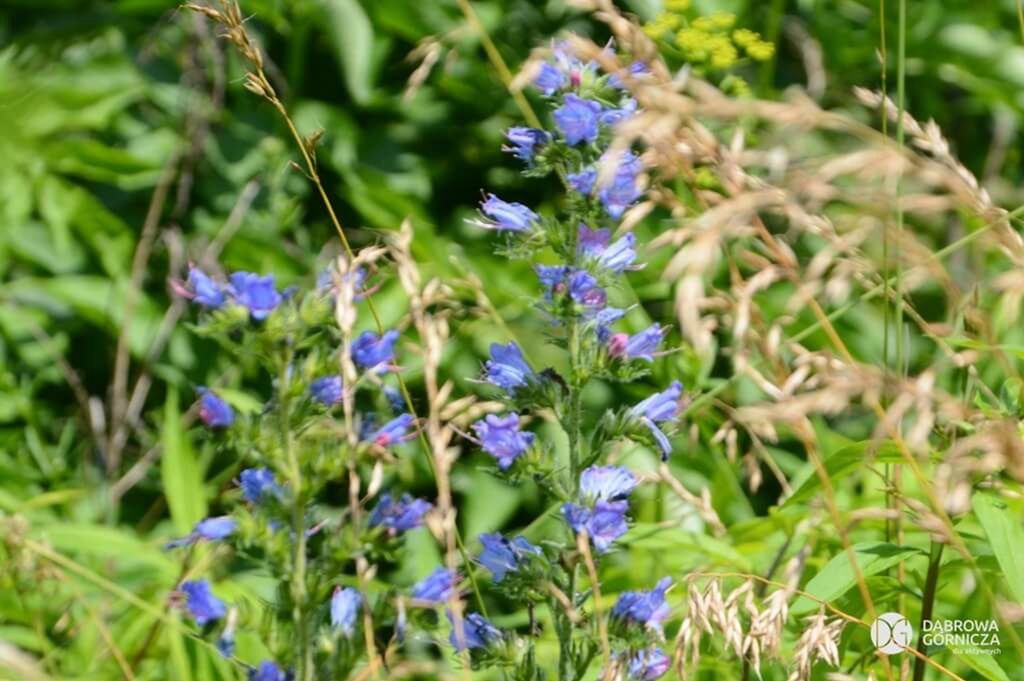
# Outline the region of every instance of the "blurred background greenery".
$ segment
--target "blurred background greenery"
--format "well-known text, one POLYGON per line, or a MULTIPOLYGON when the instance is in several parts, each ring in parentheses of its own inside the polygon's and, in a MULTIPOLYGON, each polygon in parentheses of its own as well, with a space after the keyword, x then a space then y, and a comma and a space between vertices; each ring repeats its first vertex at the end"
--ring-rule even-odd
MULTIPOLYGON (((138 556, 138 564, 119 562, 115 580, 130 590, 142 589, 151 570, 173 582, 175 568, 148 537, 169 535, 162 465, 132 468, 168 442, 167 415, 199 384, 232 372, 178 321, 166 280, 182 276, 187 261, 277 274, 284 284, 307 282, 334 247, 331 227, 309 185, 289 164, 294 156, 278 116, 242 87, 243 70, 207 22, 163 0, 4 0, 0 13, 0 510, 52 527, 48 541, 99 569, 110 556, 138 556), (140 243, 153 251, 132 274, 140 243), (144 389, 134 405, 127 400, 141 378, 144 389), (118 368, 119 341, 131 360, 118 368)), ((415 251, 425 272, 454 282, 475 273, 504 318, 543 355, 540 329, 528 308, 534 287, 525 267, 492 256, 490 235, 468 225, 483 188, 538 207, 554 199, 557 187, 521 179, 516 163, 500 151, 503 130, 522 118, 456 0, 246 0, 242 5, 267 52, 271 74, 304 133, 324 130, 318 159, 355 246, 371 243, 409 217, 416 228, 415 251)), ((1002 206, 1024 203, 1020 188, 1024 58, 1016 0, 924 0, 910 3, 907 61, 908 108, 921 120, 935 118, 968 168, 984 180, 1002 206)), ((738 68, 756 97, 781 98, 791 86, 806 87, 829 108, 852 107, 851 87, 895 83, 895 3, 848 0, 693 0, 697 13, 727 12, 777 46, 771 60, 738 68), (884 74, 879 55, 883 37, 890 54, 884 74)), ((561 1, 479 0, 473 6, 512 70, 559 32, 572 31, 604 40, 604 29, 561 1)), ((55 646, 76 646, 86 659, 97 634, 66 639, 40 630, 53 613, 32 600, 51 596, 18 587, 0 594, 0 637, 44 656, 55 646)), ((468 535, 535 512, 530 501, 480 475, 460 482, 468 535)), ((488 342, 500 338, 490 321, 467 315, 446 355, 447 371, 468 392, 488 342)), ((671 294, 653 271, 634 280, 644 317, 671 317, 671 294)), ((192 476, 213 500, 217 490, 217 451, 197 445, 192 476)), ((719 511, 734 520, 749 516, 758 500, 725 493, 733 508, 719 511)), ((650 21, 662 11, 661 0, 634 0, 620 5, 650 21)), ((391 321, 403 312, 396 287, 384 287, 381 305, 391 321)), ((62 677, 102 678, 89 667, 75 671, 55 663, 48 668, 62 677)), ((705 476, 732 491, 736 477, 706 469, 705 476)), ((82 597, 63 588, 50 607, 82 597)), ((119 640, 145 637, 145 630, 118 633, 119 640)))

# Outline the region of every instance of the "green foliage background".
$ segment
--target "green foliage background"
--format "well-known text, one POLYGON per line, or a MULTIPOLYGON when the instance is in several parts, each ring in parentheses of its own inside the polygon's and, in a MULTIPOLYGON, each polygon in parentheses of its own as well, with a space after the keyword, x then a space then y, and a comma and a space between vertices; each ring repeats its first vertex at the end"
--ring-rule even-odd
MULTIPOLYGON (((237 379, 242 370, 222 364, 210 346, 178 327, 154 350, 171 297, 166 283, 217 239, 241 195, 253 201, 219 257, 225 268, 276 272, 284 284, 305 283, 332 251, 332 230, 307 181, 289 165, 294 156, 275 113, 243 89, 241 67, 206 24, 169 2, 153 0, 6 0, 0 10, 0 518, 7 547, 0 555, 0 639, 42 659, 38 669, 53 678, 120 679, 116 646, 141 678, 233 679, 227 665, 183 634, 172 618, 151 647, 144 644, 182 567, 159 546, 212 508, 232 469, 221 454, 194 438, 183 418, 196 384, 237 379), (118 340, 124 328, 131 359, 129 387, 143 374, 154 382, 117 462, 109 462, 109 419, 118 340), (173 158, 184 160, 159 214, 159 233, 131 314, 132 261, 154 192, 173 158), (116 504, 111 501, 112 485, 157 446, 164 454, 116 504)), ((526 266, 492 256, 489 235, 467 224, 484 187, 532 205, 545 205, 557 188, 523 180, 501 149, 502 130, 520 119, 518 111, 454 0, 249 0, 243 4, 302 132, 323 129, 320 165, 355 246, 371 243, 409 217, 416 228, 415 252, 425 272, 454 282, 477 275, 503 318, 543 357, 542 329, 528 309, 534 288, 526 266), (402 96, 418 61, 408 55, 425 39, 437 41, 439 61, 411 98, 402 96)), ((909 107, 920 120, 936 119, 969 169, 987 182, 1000 206, 1023 204, 1020 126, 1024 112, 1024 50, 1015 1, 924 0, 910 3, 907 74, 909 107)), ((711 447, 687 453, 676 474, 693 487, 709 486, 731 533, 725 544, 684 526, 669 534, 643 530, 663 515, 662 498, 641 500, 633 561, 612 566, 609 589, 647 586, 652 575, 713 563, 741 571, 764 565, 781 543, 775 531, 800 519, 798 503, 768 516, 779 490, 746 493, 740 470, 711 447)), ((759 96, 775 97, 806 81, 804 56, 782 28, 797 25, 821 42, 826 107, 852 107, 851 87, 881 84, 879 4, 850 0, 703 1, 695 3, 702 13, 725 9, 778 45, 774 60, 741 71, 759 96)), ((603 41, 605 29, 558 1, 483 0, 472 4, 512 69, 552 36, 568 29, 603 41)), ((527 523, 541 511, 530 489, 512 489, 467 465, 455 481, 465 535, 527 523)), ((446 373, 467 393, 489 342, 500 338, 491 321, 466 315, 445 355, 446 373)), ((1010 564, 1021 547, 1019 517, 994 511, 981 524, 1004 523, 1005 544, 980 549, 985 565, 1010 564)), ((671 318, 671 293, 652 268, 633 282, 647 316, 671 318)), ((408 574, 419 574, 437 558, 425 535, 409 554, 408 574)), ((386 319, 396 320, 404 308, 398 288, 386 285, 379 298, 386 319)), ((433 488, 423 464, 409 461, 401 473, 411 487, 433 488)), ((802 455, 780 449, 777 461, 792 476, 807 471, 802 455)), ((637 0, 624 6, 648 19, 660 12, 659 0, 637 0)), ((895 44, 894 0, 884 3, 888 49, 895 44)), ((257 594, 266 588, 254 574, 231 587, 257 594)), ((853 484, 842 492, 848 508, 869 499, 853 484)), ((1019 571, 1010 571, 1007 588, 1024 600, 1019 571)), ((821 434, 840 455, 847 441, 828 431, 821 434)), ((591 408, 631 396, 592 395, 591 408)), ((1024 678, 1007 667, 1002 675, 992 671, 971 678, 1024 678)), ((949 596, 962 614, 987 615, 949 596)), ((675 370, 694 372, 683 358, 675 370)), ((473 292, 455 287, 468 304, 473 292)))

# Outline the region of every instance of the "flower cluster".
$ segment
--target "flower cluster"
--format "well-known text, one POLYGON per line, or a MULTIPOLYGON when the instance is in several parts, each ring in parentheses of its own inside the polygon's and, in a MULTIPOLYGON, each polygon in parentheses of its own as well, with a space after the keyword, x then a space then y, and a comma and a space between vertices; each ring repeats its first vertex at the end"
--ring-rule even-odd
MULTIPOLYGON (((626 212, 644 198, 645 170, 641 155, 627 146, 612 143, 619 125, 637 113, 637 104, 625 91, 621 74, 601 74, 595 64, 578 60, 565 45, 555 44, 552 59, 540 65, 533 83, 551 106, 552 130, 517 127, 507 129, 505 150, 526 165, 525 174, 532 177, 555 176, 563 180, 568 199, 564 213, 549 216, 518 202, 487 193, 474 223, 502 235, 501 254, 530 261, 538 281, 538 305, 552 326, 555 342, 567 351, 568 373, 560 376, 554 369, 535 370, 516 341, 491 344, 482 379, 495 388, 506 409, 475 422, 472 428, 477 445, 495 460, 498 474, 514 479, 532 478, 560 502, 561 514, 573 538, 586 537, 598 556, 609 552, 629 531, 629 499, 639 480, 627 467, 601 464, 602 455, 612 441, 625 437, 655 448, 665 459, 672 453, 671 426, 679 415, 684 392, 679 382, 632 405, 609 411, 599 423, 587 425, 579 397, 591 381, 631 382, 649 372, 670 330, 656 323, 632 334, 615 328, 637 304, 628 300, 624 277, 641 266, 637 234, 616 229, 626 212), (561 463, 538 451, 537 438, 526 429, 535 410, 553 411, 569 439, 569 460, 561 463)), ((560 550, 539 548, 524 537, 485 533, 479 539, 483 549, 477 561, 491 573, 495 587, 510 597, 532 602, 551 598, 546 582, 574 603, 580 602, 572 566, 581 560, 574 540, 560 550)), ((661 581, 653 592, 625 593, 611 615, 621 644, 616 664, 634 679, 657 679, 668 669, 668 659, 657 645, 668 610, 664 598, 670 582, 661 581)), ((576 678, 585 671, 594 637, 576 636, 574 624, 557 614, 563 608, 552 602, 560 638, 560 678, 576 678)), ((491 645, 490 629, 467 619, 466 643, 491 645)), ((629 78, 647 78, 649 69, 640 61, 625 68, 629 78)))
POLYGON ((262 558, 286 587, 287 600, 279 604, 283 624, 267 628, 263 619, 219 596, 215 576, 198 576, 180 584, 173 598, 201 630, 216 634, 216 648, 227 657, 235 656, 235 631, 240 627, 255 628, 278 659, 244 662, 252 681, 285 681, 305 666, 322 670, 317 678, 344 678, 365 651, 357 635, 366 609, 370 618, 396 619, 388 602, 369 598, 353 557, 362 552, 386 564, 399 546, 400 536, 421 526, 433 505, 429 501, 394 491, 381 493, 369 513, 357 515, 337 528, 329 509, 311 503, 330 481, 345 479, 363 460, 392 456, 393 449, 414 435, 418 424, 390 379, 398 371, 398 330, 353 331, 356 314, 338 315, 338 305, 357 305, 365 292, 365 270, 329 272, 312 291, 278 291, 273 277, 237 271, 221 281, 194 266, 174 289, 202 310, 197 332, 216 339, 236 357, 257 356, 259 366, 269 369, 272 392, 260 409, 251 408, 251 398, 236 398, 240 391, 198 387, 195 414, 224 448, 232 449, 253 464, 237 473, 234 511, 203 519, 186 535, 167 542, 167 550, 190 548, 199 542, 223 542, 262 558), (331 641, 327 648, 315 641, 331 641))

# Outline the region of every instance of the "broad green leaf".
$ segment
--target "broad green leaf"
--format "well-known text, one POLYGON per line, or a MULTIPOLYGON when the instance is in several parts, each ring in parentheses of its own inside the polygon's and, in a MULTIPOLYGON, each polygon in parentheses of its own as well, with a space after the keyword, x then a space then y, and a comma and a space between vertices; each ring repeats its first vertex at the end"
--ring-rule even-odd
POLYGON ((350 94, 357 103, 364 103, 369 99, 371 87, 373 41, 373 28, 363 8, 357 0, 322 0, 326 11, 327 29, 340 67, 350 94))
MULTIPOLYGON (((824 466, 833 484, 837 480, 858 470, 872 454, 872 460, 881 463, 900 463, 903 459, 894 443, 888 441, 880 442, 868 440, 840 448, 825 459, 824 466)), ((821 487, 821 481, 813 465, 809 463, 807 468, 793 483, 794 491, 780 506, 786 508, 811 498, 821 487)))
POLYGON ((1012 596, 1020 603, 1024 604, 1024 564, 1019 559, 1019 553, 1024 544, 1024 533, 1019 514, 1013 512, 1003 501, 988 493, 978 492, 971 498, 974 512, 983 528, 1009 586, 1012 596))
POLYGON ((696 557, 702 557, 707 563, 731 566, 743 572, 748 572, 751 568, 749 561, 733 547, 729 544, 704 534, 673 528, 668 528, 649 523, 636 523, 621 540, 622 544, 631 548, 649 551, 688 552, 696 557))
MULTIPOLYGON (((841 550, 807 584, 803 590, 817 599, 801 596, 794 604, 791 610, 794 615, 806 614, 820 607, 819 601, 830 602, 840 598, 856 585, 857 579, 846 550, 841 550)), ((899 562, 919 553, 919 549, 883 543, 865 542, 853 546, 854 556, 861 575, 865 578, 881 573, 899 562)))
POLYGON ((206 513, 206 502, 203 487, 203 479, 193 449, 183 428, 176 389, 171 388, 168 392, 165 410, 162 439, 161 475, 166 498, 176 532, 180 534, 187 534, 206 513))
POLYGON ((117 561, 145 565, 148 570, 168 581, 173 581, 179 567, 156 546, 146 544, 134 536, 130 529, 119 530, 114 528, 83 523, 54 523, 44 527, 42 533, 48 542, 59 552, 81 556, 91 556, 104 561, 117 561))
MULTIPOLYGON (((192 666, 186 648, 185 639, 180 626, 172 626, 164 628, 164 634, 170 654, 169 677, 175 681, 193 681, 192 666)), ((179 614, 172 612, 171 616, 175 625, 181 624, 179 614)))
POLYGON ((990 681, 1011 681, 1006 673, 998 664, 992 655, 980 654, 971 654, 962 652, 958 652, 955 648, 949 648, 950 652, 961 661, 990 681))

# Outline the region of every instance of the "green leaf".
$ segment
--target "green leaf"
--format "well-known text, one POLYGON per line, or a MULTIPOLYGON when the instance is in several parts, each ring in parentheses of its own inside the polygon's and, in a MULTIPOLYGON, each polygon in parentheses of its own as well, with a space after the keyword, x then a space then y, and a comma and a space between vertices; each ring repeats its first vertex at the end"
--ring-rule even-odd
POLYGON ((992 655, 980 654, 970 654, 962 652, 958 652, 955 648, 949 648, 950 652, 965 664, 977 672, 990 681, 1011 681, 1006 673, 996 662, 992 655))
POLYGON ((369 99, 371 88, 373 41, 373 28, 364 10, 357 0, 323 0, 327 16, 327 27, 335 53, 344 76, 347 88, 353 99, 358 103, 363 104, 369 99))
POLYGON ((979 492, 972 497, 972 503, 975 514, 983 528, 1009 586, 1011 594, 1019 603, 1024 604, 1024 564, 1015 557, 1024 544, 1024 528, 1021 524, 1020 515, 1013 512, 1003 501, 991 494, 979 492))
POLYGON ((631 548, 655 552, 688 552, 693 556, 702 558, 705 562, 733 567, 742 572, 747 572, 751 570, 750 562, 735 548, 727 543, 706 535, 677 528, 667 528, 651 523, 636 523, 620 541, 631 548))
POLYGON ((53 548, 63 553, 84 556, 90 556, 103 561, 116 562, 125 566, 130 565, 145 566, 148 574, 160 577, 170 584, 179 570, 177 564, 158 548, 145 543, 133 535, 130 530, 123 530, 84 523, 54 523, 43 528, 42 534, 53 548))
POLYGON ((187 436, 182 427, 181 413, 179 408, 177 390, 170 387, 165 405, 165 414, 162 435, 163 452, 161 462, 161 471, 164 490, 176 532, 182 535, 190 532, 196 523, 205 516, 207 508, 203 488, 203 479, 194 453, 187 436))
MULTIPOLYGON (((857 579, 847 552, 843 550, 827 563, 804 587, 804 591, 818 600, 802 595, 794 604, 791 610, 794 615, 806 614, 820 607, 820 601, 831 602, 841 597, 856 585, 857 579)), ((919 553, 919 549, 883 543, 865 542, 853 546, 854 556, 861 574, 865 578, 881 573, 897 563, 919 553)))
MULTIPOLYGON (((880 463, 897 463, 904 461, 896 445, 889 441, 879 442, 872 440, 866 440, 838 449, 825 459, 824 466, 833 484, 839 479, 854 472, 862 467, 869 454, 873 454, 873 460, 880 463)), ((808 468, 793 482, 794 492, 782 503, 781 508, 787 508, 811 498, 821 488, 821 481, 813 465, 808 463, 808 468)))

